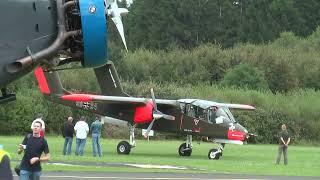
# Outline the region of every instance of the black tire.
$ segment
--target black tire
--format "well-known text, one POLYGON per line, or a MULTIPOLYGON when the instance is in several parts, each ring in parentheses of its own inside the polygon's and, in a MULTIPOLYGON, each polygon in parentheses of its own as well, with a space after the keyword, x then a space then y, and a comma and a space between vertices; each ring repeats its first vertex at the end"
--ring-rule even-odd
POLYGON ((178 151, 179 155, 182 156, 191 156, 192 152, 192 149, 191 148, 187 148, 186 145, 186 143, 182 143, 179 148, 178 151))
POLYGON ((218 160, 221 156, 223 154, 217 151, 219 150, 215 149, 211 149, 208 154, 208 158, 214 160, 218 160))
POLYGON ((118 144, 117 149, 117 153, 120 154, 129 154, 131 150, 131 145, 126 141, 122 141, 118 144))

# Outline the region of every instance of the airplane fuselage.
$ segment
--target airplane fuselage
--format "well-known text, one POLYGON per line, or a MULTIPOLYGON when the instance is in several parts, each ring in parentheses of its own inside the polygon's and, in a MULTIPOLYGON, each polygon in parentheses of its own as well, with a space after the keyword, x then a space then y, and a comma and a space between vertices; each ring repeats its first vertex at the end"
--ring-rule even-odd
POLYGON ((36 65, 36 63, 18 72, 9 72, 8 67, 17 60, 30 55, 41 50, 45 47, 47 47, 53 42, 57 35, 56 16, 56 11, 54 1, 50 0, 35 1, 29 0, 25 1, 15 0, 1 0, 0 5, 1 9, 0 14, 1 19, 0 28, 0 88, 6 87, 10 83, 33 70, 36 65))

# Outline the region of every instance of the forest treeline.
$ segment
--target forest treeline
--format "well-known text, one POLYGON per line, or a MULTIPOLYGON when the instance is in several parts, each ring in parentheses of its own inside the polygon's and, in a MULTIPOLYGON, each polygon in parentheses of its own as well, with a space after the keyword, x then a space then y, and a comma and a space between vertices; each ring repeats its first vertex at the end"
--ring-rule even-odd
MULTIPOLYGON (((320 59, 320 28, 305 38, 298 37, 291 32, 284 32, 275 41, 258 45, 247 43, 239 43, 230 48, 225 48, 216 44, 206 43, 187 50, 180 47, 174 47, 164 50, 152 50, 144 48, 139 48, 133 51, 125 52, 120 50, 111 55, 122 80, 125 91, 133 96, 150 97, 150 87, 154 88, 157 98, 175 99, 182 98, 196 98, 224 102, 252 104, 258 109, 250 112, 240 111, 234 111, 236 119, 251 132, 259 135, 254 140, 260 143, 277 143, 276 135, 281 123, 287 123, 293 138, 293 142, 298 143, 306 142, 313 143, 319 142, 320 130, 320 59)), ((29 131, 31 121, 39 111, 44 114, 50 133, 59 133, 59 130, 67 115, 72 114, 77 118, 82 114, 92 117, 90 113, 72 109, 46 101, 38 91, 34 76, 30 74, 14 83, 11 88, 17 92, 17 101, 0 107, 0 134, 18 134, 29 131)), ((86 92, 98 92, 99 88, 91 69, 61 71, 63 85, 68 89, 86 92)), ((118 132, 111 132, 106 129, 109 136, 117 136, 118 132)))
MULTIPOLYGON (((129 10, 129 14, 123 17, 129 49, 145 48, 148 49, 167 49, 173 47, 178 47, 191 49, 204 43, 209 43, 220 44, 224 47, 231 47, 237 43, 250 43, 254 44, 267 43, 278 38, 281 32, 290 31, 300 37, 306 37, 313 33, 316 28, 320 23, 320 1, 316 0, 309 0, 305 1, 299 0, 185 0, 181 1, 163 0, 135 0, 129 10)), ((118 39, 114 42, 122 43, 112 22, 109 26, 113 34, 109 37, 113 39, 118 39)))

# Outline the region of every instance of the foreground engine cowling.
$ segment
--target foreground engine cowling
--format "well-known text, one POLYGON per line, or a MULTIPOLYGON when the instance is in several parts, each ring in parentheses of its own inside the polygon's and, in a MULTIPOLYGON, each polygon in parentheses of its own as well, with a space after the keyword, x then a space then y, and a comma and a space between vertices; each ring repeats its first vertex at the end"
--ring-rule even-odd
POLYGON ((7 45, 7 52, 4 48, 0 55, 1 59, 8 57, 17 59, 3 60, 8 62, 5 69, 12 74, 21 72, 25 69, 29 69, 39 64, 46 64, 49 66, 56 66, 75 61, 81 62, 83 67, 97 67, 103 65, 107 62, 107 32, 106 9, 104 0, 91 0, 73 1, 55 0, 57 1, 49 0, 47 1, 30 1, 26 2, 14 1, 8 1, 2 4, 6 6, 12 11, 21 15, 18 21, 13 22, 7 21, 4 22, 5 25, 0 27, 5 31, 12 31, 9 29, 17 29, 8 37, 0 37, 0 39, 4 39, 3 43, 7 45), (28 26, 34 27, 34 32, 30 30, 23 33, 28 26), (22 43, 20 41, 20 34, 24 34, 22 43), (22 19, 24 12, 27 16, 27 19, 22 19), (11 55, 8 55, 8 50, 11 55), (8 7, 13 7, 14 9, 8 7))
POLYGON ((105 64, 107 60, 107 26, 105 14, 105 6, 103 0, 92 0, 90 1, 81 1, 79 2, 81 18, 82 31, 83 45, 83 51, 84 53, 82 61, 82 65, 85 67, 95 67, 100 66, 105 64))

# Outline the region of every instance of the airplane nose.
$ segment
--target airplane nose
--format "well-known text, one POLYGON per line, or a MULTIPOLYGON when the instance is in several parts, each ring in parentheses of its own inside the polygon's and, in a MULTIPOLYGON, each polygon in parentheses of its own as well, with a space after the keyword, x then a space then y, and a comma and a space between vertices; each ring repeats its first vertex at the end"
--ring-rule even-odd
POLYGON ((237 125, 237 130, 243 133, 244 135, 244 141, 246 141, 250 136, 246 128, 245 129, 242 125, 238 124, 237 125))

